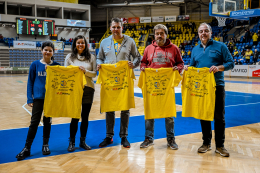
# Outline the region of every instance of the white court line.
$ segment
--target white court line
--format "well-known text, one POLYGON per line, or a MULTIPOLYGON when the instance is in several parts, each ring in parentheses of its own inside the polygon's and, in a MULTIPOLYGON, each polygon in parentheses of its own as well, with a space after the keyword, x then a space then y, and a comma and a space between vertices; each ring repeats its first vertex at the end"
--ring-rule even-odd
MULTIPOLYGON (((23 107, 25 111, 26 111, 32 116, 31 112, 27 109, 26 110, 25 105, 28 103, 26 103, 21 107, 23 107)), ((40 123, 43 127, 43 124, 40 120, 40 123)))
POLYGON ((237 106, 246 105, 259 104, 260 102, 258 102, 254 103, 242 104, 233 105, 225 106, 226 107, 232 107, 237 106))
POLYGON ((233 96, 248 97, 253 97, 251 96, 239 95, 226 94, 226 95, 233 96))

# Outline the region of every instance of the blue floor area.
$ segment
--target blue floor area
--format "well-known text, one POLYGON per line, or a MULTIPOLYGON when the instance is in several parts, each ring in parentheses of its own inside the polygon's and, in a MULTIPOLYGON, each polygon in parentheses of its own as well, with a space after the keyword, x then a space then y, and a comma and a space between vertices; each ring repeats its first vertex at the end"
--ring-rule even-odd
MULTIPOLYGON (((256 94, 233 92, 226 91, 226 128, 231 127, 238 126, 260 122, 259 105, 260 107, 260 95, 256 94)), ((17 161, 16 160, 15 156, 21 151, 24 146, 28 130, 28 128, 22 128, 20 129, 4 130, 0 131, 0 151, 1 149, 0 164, 17 161)), ((51 152, 52 152, 50 156, 69 153, 67 152, 69 133, 69 124, 62 124, 60 125, 52 125, 51 136, 49 144, 51 152)), ((106 128, 105 120, 98 120, 96 121, 90 121, 86 142, 94 149, 99 149, 98 145, 105 138, 106 128)), ((175 132, 176 136, 194 133, 201 131, 199 120, 192 118, 185 118, 181 117, 181 112, 178 112, 175 121, 175 132)), ((129 128, 129 134, 128 138, 131 143, 140 142, 144 140, 145 129, 144 124, 144 115, 140 116, 130 117, 129 128)), ((36 137, 32 146, 31 152, 32 156, 26 159, 32 159, 42 157, 49 157, 41 154, 43 127, 39 127, 36 137)), ((155 139, 166 138, 165 119, 155 119, 155 139)), ((120 119, 116 118, 114 142, 111 146, 120 145, 119 131, 120 123, 120 119)), ((181 95, 179 92, 176 96, 176 104, 181 104, 181 95)), ((79 130, 78 132, 76 142, 77 147, 79 144, 79 130)), ((142 95, 135 93, 135 97, 142 97, 142 95)), ((84 151, 79 148, 76 152, 84 151)))

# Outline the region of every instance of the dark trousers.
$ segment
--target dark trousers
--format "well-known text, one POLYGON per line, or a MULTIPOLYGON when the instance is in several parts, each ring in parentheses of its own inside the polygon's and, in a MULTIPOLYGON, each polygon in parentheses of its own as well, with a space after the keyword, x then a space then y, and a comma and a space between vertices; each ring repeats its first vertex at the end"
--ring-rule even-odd
MULTIPOLYGON (((34 99, 33 102, 32 115, 30 124, 26 141, 27 143, 32 144, 33 141, 35 137, 37 132, 38 126, 40 122, 43 110, 44 103, 44 99, 34 99)), ((51 119, 52 118, 43 116, 43 124, 44 122, 43 131, 43 136, 44 138, 48 138, 50 137, 51 125, 51 119)))
MULTIPOLYGON (((89 115, 92 105, 92 103, 88 103, 90 104, 82 104, 82 108, 81 117, 82 121, 81 122, 80 133, 81 131, 81 137, 86 137, 88 127, 89 115)), ((70 138, 75 138, 78 128, 78 125, 79 119, 72 118, 70 125, 70 138)))
MULTIPOLYGON (((128 130, 129 118, 130 114, 129 110, 125 110, 127 111, 121 111, 121 116, 120 131, 119 135, 122 139, 122 137, 127 137, 128 135, 128 130)), ((115 117, 115 112, 106 112, 106 137, 108 137, 113 138, 114 134, 115 117)))
MULTIPOLYGON (((222 147, 224 146, 225 136, 225 116, 224 118, 225 112, 225 90, 224 86, 217 86, 216 88, 215 95, 216 93, 215 104, 214 121, 215 139, 216 147, 222 147)), ((200 121, 201 123, 203 144, 207 145, 211 144, 212 135, 211 122, 212 121, 206 121, 202 120, 200 121)))

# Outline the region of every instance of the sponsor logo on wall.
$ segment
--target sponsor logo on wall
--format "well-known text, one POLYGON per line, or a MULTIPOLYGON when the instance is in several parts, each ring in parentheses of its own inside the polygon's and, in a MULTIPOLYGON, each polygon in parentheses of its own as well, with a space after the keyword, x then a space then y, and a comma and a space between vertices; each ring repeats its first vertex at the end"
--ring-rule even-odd
POLYGON ((13 41, 13 47, 16 48, 36 48, 36 42, 28 41, 13 41))
POLYGON ((0 67, 0 71, 4 71, 13 70, 13 67, 0 67))
POLYGON ((175 22, 176 20, 176 16, 165 16, 165 22, 175 22))
POLYGON ((247 73, 247 69, 232 69, 231 72, 238 72, 241 73, 239 72, 243 73, 247 73))
POLYGON ((256 70, 252 72, 252 77, 260 77, 260 69, 258 70, 256 70))
POLYGON ((151 23, 151 17, 140 17, 140 23, 151 23))
POLYGON ((67 26, 75 26, 82 27, 86 27, 86 21, 78 20, 67 20, 67 26))

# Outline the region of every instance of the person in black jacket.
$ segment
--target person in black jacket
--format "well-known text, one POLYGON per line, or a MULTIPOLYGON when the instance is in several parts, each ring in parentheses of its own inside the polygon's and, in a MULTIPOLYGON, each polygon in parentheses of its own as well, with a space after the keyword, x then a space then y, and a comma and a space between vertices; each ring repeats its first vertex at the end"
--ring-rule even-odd
POLYGON ((255 65, 257 61, 257 60, 259 57, 259 52, 257 50, 256 48, 253 56, 253 61, 255 65))

